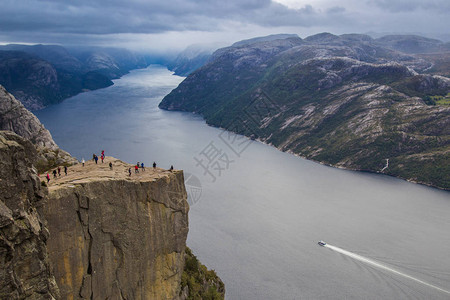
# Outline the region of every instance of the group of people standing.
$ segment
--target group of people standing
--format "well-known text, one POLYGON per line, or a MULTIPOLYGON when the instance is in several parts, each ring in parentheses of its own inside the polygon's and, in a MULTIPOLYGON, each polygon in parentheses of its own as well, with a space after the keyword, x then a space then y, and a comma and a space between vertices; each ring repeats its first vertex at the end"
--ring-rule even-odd
MULTIPOLYGON (((102 163, 104 163, 105 155, 104 150, 101 151, 101 156, 100 158, 102 163)), ((94 152, 93 156, 93 160, 94 160, 97 165, 98 163, 99 158, 98 157, 94 152)), ((84 167, 84 163, 83 161, 83 165, 84 167)), ((83 160, 84 162, 84 157, 83 160)))
MULTIPOLYGON (((52 172, 54 178, 57 178, 59 176, 61 176, 61 168, 59 165, 56 170, 55 168, 52 172)), ((104 163, 105 156, 105 152, 103 149, 101 152, 101 156, 100 158, 102 163, 104 163)), ((99 158, 98 157, 94 152, 93 156, 93 160, 94 160, 97 165, 98 163, 99 158)), ((68 169, 67 165, 63 167, 65 175, 67 175, 68 169)), ((50 179, 50 175, 48 172, 46 175, 47 183, 49 183, 50 179)), ((81 161, 83 168, 85 165, 85 160, 83 157, 81 161)), ((111 163, 110 161, 109 166, 112 171, 112 162, 111 163)))
POLYGON ((136 162, 138 163, 134 166, 135 170, 135 173, 139 173, 139 168, 142 168, 142 171, 145 171, 144 163, 136 162))
MULTIPOLYGON (((100 158, 102 163, 104 163, 105 155, 105 151, 103 150, 102 149, 100 158)), ((93 156, 93 160, 94 160, 97 165, 98 163, 99 158, 98 157, 94 152, 93 156)), ((85 161, 83 157, 81 162, 83 167, 85 166, 85 161)), ((110 169, 112 169, 112 164, 111 162, 109 163, 110 169)))
MULTIPOLYGON (((140 168, 141 169, 143 173, 145 170, 145 166, 143 162, 137 162, 135 166, 134 165, 135 174, 139 173, 140 168)), ((59 177, 61 175, 61 166, 56 169, 52 171, 54 178, 57 178, 57 173, 59 177)), ((100 158, 102 163, 104 163, 105 157, 105 151, 103 150, 102 149, 100 158)), ((95 163, 98 164, 99 157, 94 153, 92 158, 95 163)), ((68 167, 64 165, 64 171, 65 175, 67 175, 68 167)), ((47 184, 50 180, 50 175, 48 172, 46 176, 47 182, 47 184)), ((133 175, 132 174, 132 168, 129 168, 128 171, 129 176, 133 175)), ((83 168, 85 165, 85 160, 83 157, 81 161, 83 168)), ((156 166, 157 166, 156 162, 153 162, 153 169, 156 170, 156 166)), ((109 166, 112 171, 113 167, 112 162, 109 162, 109 166)), ((169 170, 169 171, 173 172, 173 165, 172 165, 169 170)))
MULTIPOLYGON (((137 162, 135 166, 134 165, 135 174, 138 173, 139 173, 139 169, 142 169, 142 171, 145 171, 145 167, 143 162, 137 162)), ((132 168, 129 168, 128 171, 129 176, 131 176, 132 172, 132 168)), ((157 164, 156 166, 156 162, 153 162, 153 168, 155 171, 157 164)), ((171 166, 171 170, 173 170, 173 166, 171 166)))
MULTIPOLYGON (((58 166, 56 170, 55 168, 52 172, 53 174, 53 178, 57 178, 59 176, 60 178, 61 174, 61 166, 58 166)), ((46 176, 47 182, 48 184, 50 180, 50 174, 47 172, 46 176)), ((66 166, 63 167, 65 175, 67 175, 68 169, 68 167, 66 166)))

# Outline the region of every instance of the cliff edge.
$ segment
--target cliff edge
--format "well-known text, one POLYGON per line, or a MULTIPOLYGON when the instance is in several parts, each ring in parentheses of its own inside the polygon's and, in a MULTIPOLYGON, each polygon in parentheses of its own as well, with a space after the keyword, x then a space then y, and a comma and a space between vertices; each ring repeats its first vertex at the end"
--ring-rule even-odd
POLYGON ((184 254, 188 229, 188 204, 182 171, 167 171, 159 168, 142 170, 129 176, 127 168, 134 167, 111 157, 106 157, 105 164, 89 161, 83 166, 79 164, 70 168, 67 176, 52 178, 49 183, 49 200, 44 212, 50 231, 48 246, 49 254, 62 298, 67 299, 176 299, 180 292, 180 283, 184 265, 184 254), (112 169, 107 165, 112 161, 112 169))
POLYGON ((34 165, 39 157, 34 144, 10 131, 0 131, 0 262, 0 299, 223 299, 225 291, 223 284, 214 272, 201 265, 186 246, 189 209, 182 171, 169 171, 157 168, 149 168, 130 175, 128 171, 133 166, 111 157, 106 157, 105 162, 97 164, 93 161, 69 167, 67 175, 53 177, 48 181, 44 175, 41 182, 34 165))

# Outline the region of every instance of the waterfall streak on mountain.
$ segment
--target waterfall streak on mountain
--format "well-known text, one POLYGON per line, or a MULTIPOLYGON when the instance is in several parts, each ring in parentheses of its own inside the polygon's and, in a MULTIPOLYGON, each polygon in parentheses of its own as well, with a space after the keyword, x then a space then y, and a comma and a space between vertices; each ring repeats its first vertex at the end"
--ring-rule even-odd
POLYGON ((388 168, 389 166, 389 159, 386 159, 386 163, 385 167, 382 168, 380 172, 382 172, 388 168))

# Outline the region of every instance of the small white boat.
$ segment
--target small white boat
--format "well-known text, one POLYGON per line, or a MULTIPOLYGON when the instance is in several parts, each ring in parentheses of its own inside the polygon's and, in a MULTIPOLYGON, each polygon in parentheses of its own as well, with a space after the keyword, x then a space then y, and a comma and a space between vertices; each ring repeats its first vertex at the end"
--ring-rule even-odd
POLYGON ((323 241, 319 241, 318 244, 323 247, 324 246, 327 244, 323 241))

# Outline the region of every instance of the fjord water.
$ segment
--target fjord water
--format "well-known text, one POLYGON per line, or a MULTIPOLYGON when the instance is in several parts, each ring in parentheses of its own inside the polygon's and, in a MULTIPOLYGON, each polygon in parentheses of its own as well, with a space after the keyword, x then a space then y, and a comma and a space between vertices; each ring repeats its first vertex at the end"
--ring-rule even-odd
POLYGON ((190 226, 188 244, 203 263, 216 270, 225 283, 227 299, 449 299, 449 294, 388 270, 392 269, 444 290, 450 290, 450 193, 386 176, 336 169, 296 157, 260 143, 234 136, 243 146, 238 152, 222 130, 207 126, 201 117, 188 113, 163 111, 157 107, 162 98, 183 80, 160 66, 151 66, 146 69, 133 71, 107 88, 78 95, 59 104, 37 112, 37 116, 51 132, 58 145, 78 158, 88 159, 103 149, 107 153, 130 163, 143 162, 148 166, 155 160, 160 167, 182 169, 194 176, 187 186, 191 194, 190 226), (195 159, 207 159, 205 153, 221 158, 210 170, 215 179, 201 168, 195 159), (346 255, 347 251, 386 267, 378 268, 346 255), (346 251, 338 252, 316 244, 320 239, 346 251), (196 198, 201 186, 201 198, 196 198))

